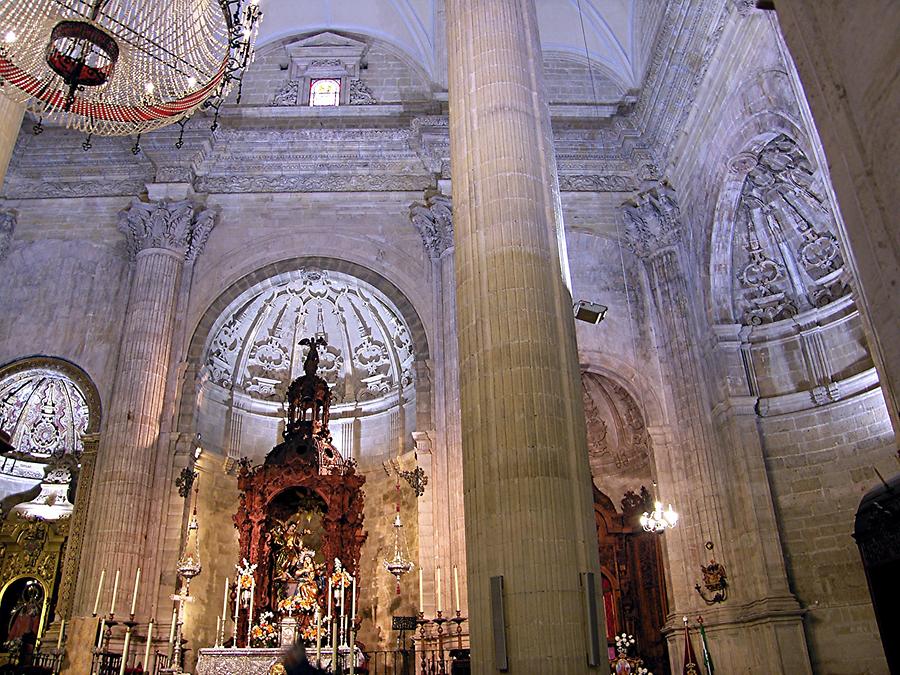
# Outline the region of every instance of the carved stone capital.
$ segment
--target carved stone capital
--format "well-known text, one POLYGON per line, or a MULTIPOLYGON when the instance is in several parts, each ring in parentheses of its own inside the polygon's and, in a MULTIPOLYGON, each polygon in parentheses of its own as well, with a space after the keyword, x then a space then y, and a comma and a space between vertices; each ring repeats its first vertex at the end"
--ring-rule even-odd
POLYGON ((637 195, 623 204, 623 212, 625 224, 625 245, 639 257, 647 259, 668 248, 676 246, 681 238, 679 209, 675 197, 674 189, 664 180, 658 185, 637 195))
POLYGON ((9 210, 0 210, 0 260, 4 259, 10 247, 13 235, 17 222, 17 215, 15 211, 9 210))
POLYGON ((440 193, 428 194, 424 203, 415 203, 410 206, 410 220, 422 238, 426 250, 431 258, 435 260, 440 259, 446 251, 453 247, 453 234, 452 203, 450 198, 440 193))
POLYGON ((174 201, 166 200, 148 203, 134 198, 130 207, 119 214, 119 231, 125 235, 129 253, 132 260, 140 252, 147 249, 158 248, 169 250, 182 255, 186 261, 193 262, 202 250, 215 224, 215 213, 210 210, 199 211, 191 200, 174 201))

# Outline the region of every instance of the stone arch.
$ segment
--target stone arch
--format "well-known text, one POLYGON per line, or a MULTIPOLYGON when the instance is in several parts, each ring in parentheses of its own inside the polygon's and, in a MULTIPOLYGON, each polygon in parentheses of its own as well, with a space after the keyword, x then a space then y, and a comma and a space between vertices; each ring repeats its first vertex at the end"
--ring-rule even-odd
POLYGON ((43 355, 33 355, 10 361, 0 367, 0 382, 11 376, 34 369, 40 369, 47 370, 61 374, 75 384, 84 397, 88 408, 88 421, 85 434, 99 433, 102 414, 102 405, 98 389, 88 374, 76 364, 63 358, 43 355))
POLYGON ((581 372, 588 372, 603 376, 624 389, 638 405, 642 412, 645 424, 649 427, 662 427, 669 425, 666 403, 659 393, 659 384, 645 374, 626 362, 609 353, 592 350, 579 350, 581 372))
POLYGON ((178 424, 180 430, 188 432, 192 431, 196 410, 195 389, 206 343, 217 319, 245 291, 255 286, 264 284, 275 277, 309 267, 346 274, 368 283, 384 294, 396 307, 409 329, 414 348, 414 367, 416 374, 417 415, 422 428, 431 428, 432 422, 430 414, 431 408, 432 384, 428 376, 431 353, 425 328, 419 313, 405 294, 391 281, 368 267, 343 259, 324 256, 299 256, 268 264, 236 280, 221 293, 207 308, 192 331, 186 357, 189 374, 183 382, 178 424), (428 419, 420 419, 423 413, 428 419))

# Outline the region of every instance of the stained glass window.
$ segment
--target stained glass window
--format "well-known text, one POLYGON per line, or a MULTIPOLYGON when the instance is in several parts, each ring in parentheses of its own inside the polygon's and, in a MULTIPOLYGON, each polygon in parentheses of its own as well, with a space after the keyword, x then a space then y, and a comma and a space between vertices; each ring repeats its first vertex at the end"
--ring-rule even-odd
POLYGON ((81 454, 82 448, 81 436, 87 429, 89 418, 88 406, 81 390, 65 374, 44 368, 34 368, 15 373, 0 381, 0 427, 11 436, 13 447, 19 452, 38 458, 47 458, 67 453, 81 454))
POLYGON ((341 84, 339 79, 332 79, 316 79, 311 81, 310 88, 310 106, 338 106, 340 101, 340 94, 341 84))

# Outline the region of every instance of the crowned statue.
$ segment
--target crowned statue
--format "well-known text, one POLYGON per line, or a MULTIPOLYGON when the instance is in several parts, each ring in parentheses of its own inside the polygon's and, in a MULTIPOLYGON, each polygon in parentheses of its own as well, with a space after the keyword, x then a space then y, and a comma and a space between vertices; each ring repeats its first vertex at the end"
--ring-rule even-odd
POLYGON ((303 537, 310 534, 309 529, 301 529, 296 520, 285 523, 279 523, 272 527, 267 534, 272 549, 273 563, 273 576, 276 606, 280 612, 289 616, 296 614, 312 614, 316 606, 324 575, 324 565, 315 561, 315 551, 304 544, 303 537))

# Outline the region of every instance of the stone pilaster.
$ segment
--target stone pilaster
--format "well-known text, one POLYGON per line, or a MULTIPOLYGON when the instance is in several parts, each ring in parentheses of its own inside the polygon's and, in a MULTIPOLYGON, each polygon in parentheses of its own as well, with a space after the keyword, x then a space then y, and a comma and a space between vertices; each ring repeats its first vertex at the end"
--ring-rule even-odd
MULTIPOLYGON (((681 626, 681 616, 702 613, 710 630, 730 660, 724 670, 738 669, 750 659, 763 659, 765 672, 811 672, 805 649, 801 615, 799 604, 789 591, 763 455, 755 425, 754 397, 732 393, 712 411, 708 400, 691 295, 682 258, 680 216, 673 189, 664 182, 625 204, 626 244, 644 261, 649 281, 661 363, 677 417, 674 443, 655 445, 660 494, 683 513, 679 526, 665 536, 672 601, 670 627, 681 626), (702 580, 700 566, 711 556, 702 548, 707 539, 715 544, 712 556, 727 567, 730 584, 728 601, 709 607, 693 589, 702 580), (766 649, 746 650, 753 644, 766 644, 766 649)), ((727 382, 735 383, 742 359, 738 342, 728 362, 727 382)), ((675 663, 682 657, 675 638, 670 636, 670 650, 675 663)))
POLYGON ((507 654, 510 673, 555 673, 608 672, 604 649, 595 670, 588 666, 588 633, 581 573, 593 572, 599 589, 599 565, 567 264, 556 169, 547 104, 541 100, 544 86, 534 0, 447 0, 446 19, 448 26, 451 142, 466 548, 473 673, 495 672, 490 579, 503 576, 507 654))
MULTIPOLYGON (((462 612, 467 613, 462 458, 459 407, 458 341, 456 335, 456 307, 452 207, 451 197, 438 192, 428 191, 422 203, 413 204, 410 209, 410 220, 422 238, 424 247, 430 259, 434 300, 438 324, 441 328, 433 347, 434 361, 444 366, 435 376, 435 406, 436 444, 429 451, 431 483, 420 501, 428 518, 427 522, 420 521, 420 564, 424 565, 426 578, 434 578, 433 568, 439 565, 444 569, 459 568, 462 612), (433 534, 434 549, 428 552, 422 547, 425 528, 433 534)), ((444 606, 455 609, 452 585, 444 588, 444 606)))
MULTIPOLYGON (((136 199, 120 216, 119 229, 124 234, 134 267, 113 393, 98 455, 97 479, 92 501, 90 538, 93 556, 85 565, 76 613, 87 614, 92 599, 91 588, 103 568, 107 568, 107 579, 118 569, 122 571, 124 588, 129 588, 137 567, 148 568, 149 551, 145 550, 151 514, 152 491, 157 460, 157 448, 172 346, 172 335, 182 268, 199 254, 214 224, 214 215, 209 211, 198 212, 190 200, 145 203, 136 199)), ((146 578, 139 602, 138 615, 150 610, 144 601, 156 584, 146 578)), ((125 608, 125 596, 121 596, 121 611, 125 608)))

